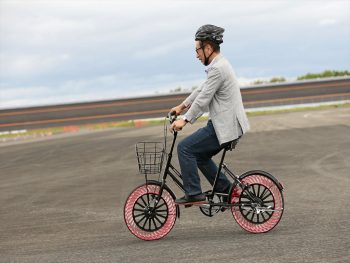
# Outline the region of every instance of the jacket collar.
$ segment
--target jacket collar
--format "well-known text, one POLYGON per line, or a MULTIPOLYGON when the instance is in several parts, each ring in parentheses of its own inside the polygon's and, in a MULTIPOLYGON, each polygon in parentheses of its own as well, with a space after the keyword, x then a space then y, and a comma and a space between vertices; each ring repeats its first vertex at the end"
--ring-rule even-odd
POLYGON ((207 74, 210 69, 211 68, 223 57, 220 52, 211 62, 208 66, 207 65, 205 71, 207 74))

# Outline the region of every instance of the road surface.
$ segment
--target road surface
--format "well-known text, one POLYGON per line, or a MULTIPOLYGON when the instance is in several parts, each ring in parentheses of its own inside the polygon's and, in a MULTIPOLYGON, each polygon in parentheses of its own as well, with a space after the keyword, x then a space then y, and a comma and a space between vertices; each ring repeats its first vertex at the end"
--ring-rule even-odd
MULTIPOLYGON (((139 240, 128 231, 123 220, 123 204, 130 191, 144 180, 138 173, 134 151, 134 143, 145 139, 152 140, 162 139, 162 125, 137 128, 123 128, 94 132, 86 132, 42 138, 38 140, 6 143, 0 145, 0 262, 187 262, 350 262, 350 230, 349 226, 350 210, 348 203, 350 197, 350 107, 329 110, 300 112, 251 117, 252 131, 243 138, 235 151, 227 156, 226 162, 238 174, 250 169, 262 169, 272 172, 285 186, 285 212, 279 225, 267 234, 248 234, 237 225, 229 211, 218 214, 212 218, 204 217, 197 208, 181 209, 181 216, 168 236, 158 241, 148 242, 139 240)), ((205 123, 198 123, 184 128, 181 138, 205 123)), ((202 179, 203 189, 208 184, 202 179)))

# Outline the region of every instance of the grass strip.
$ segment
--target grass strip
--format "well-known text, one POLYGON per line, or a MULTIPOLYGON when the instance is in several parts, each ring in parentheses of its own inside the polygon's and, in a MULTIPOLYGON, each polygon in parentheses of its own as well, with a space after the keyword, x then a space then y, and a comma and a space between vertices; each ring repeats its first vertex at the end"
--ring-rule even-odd
MULTIPOLYGON (((83 130, 100 130, 113 128, 128 127, 134 127, 138 128, 147 125, 158 125, 164 123, 164 119, 159 118, 159 119, 132 120, 115 122, 108 122, 95 124, 79 125, 73 125, 61 127, 55 127, 36 129, 27 130, 23 132, 19 133, 0 133, 0 142, 9 140, 14 139, 21 139, 37 137, 48 136, 52 136, 52 135, 70 132, 77 132, 83 130)), ((299 112, 304 111, 330 109, 339 108, 350 107, 350 103, 338 103, 340 104, 323 105, 313 106, 297 107, 293 108, 277 109, 266 110, 248 111, 247 114, 250 117, 254 116, 267 115, 282 113, 299 112)), ((199 121, 204 121, 209 118, 205 116, 199 117, 199 121)))

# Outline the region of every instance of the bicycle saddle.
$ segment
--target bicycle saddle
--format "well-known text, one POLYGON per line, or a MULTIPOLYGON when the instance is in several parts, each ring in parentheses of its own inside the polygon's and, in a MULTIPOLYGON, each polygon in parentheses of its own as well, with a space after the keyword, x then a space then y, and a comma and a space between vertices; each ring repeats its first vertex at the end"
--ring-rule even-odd
POLYGON ((226 151, 228 150, 233 151, 231 150, 235 149, 236 145, 237 145, 240 138, 240 137, 236 139, 225 143, 223 144, 222 145, 222 149, 223 147, 226 151))

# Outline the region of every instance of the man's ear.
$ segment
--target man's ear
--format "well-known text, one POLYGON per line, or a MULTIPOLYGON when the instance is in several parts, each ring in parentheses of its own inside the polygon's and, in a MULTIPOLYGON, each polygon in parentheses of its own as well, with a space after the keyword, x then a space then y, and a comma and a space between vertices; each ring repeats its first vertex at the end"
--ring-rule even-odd
POLYGON ((209 54, 210 53, 213 52, 213 47, 209 44, 207 44, 206 46, 208 49, 209 54))

